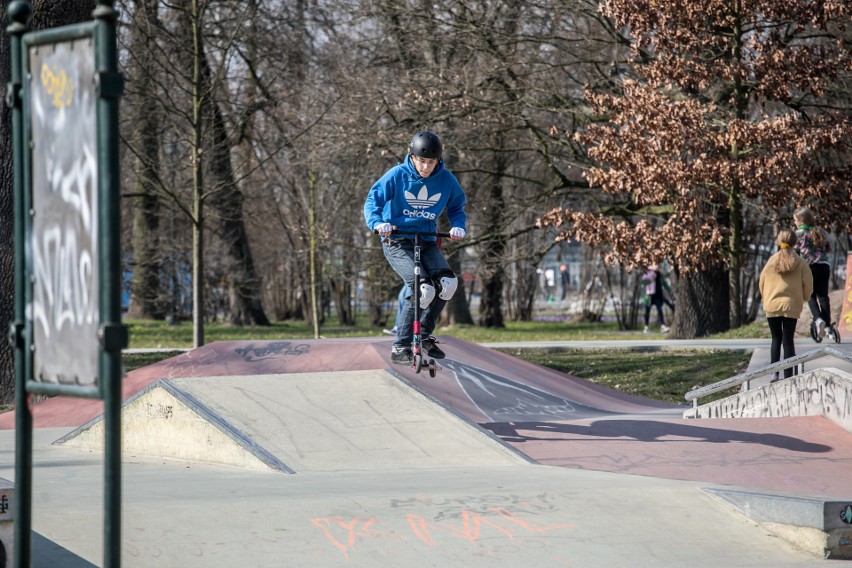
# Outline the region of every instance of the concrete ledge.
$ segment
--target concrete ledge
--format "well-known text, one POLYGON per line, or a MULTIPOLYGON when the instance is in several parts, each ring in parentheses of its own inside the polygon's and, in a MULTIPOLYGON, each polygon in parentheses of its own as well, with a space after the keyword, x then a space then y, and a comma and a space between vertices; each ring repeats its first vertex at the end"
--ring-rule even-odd
POLYGON ((724 399, 701 405, 696 409, 690 409, 684 412, 684 418, 756 418, 806 416, 824 416, 852 434, 852 375, 842 370, 834 368, 820 368, 809 372, 733 395, 724 399))
MULTIPOLYGON (((463 417, 442 406, 387 371, 371 370, 161 379, 124 403, 121 413, 122 453, 231 465, 256 470, 273 470, 294 473, 487 466, 529 464, 519 452, 463 417)), ((103 449, 104 423, 100 416, 55 442, 64 446, 98 450, 103 449)))
POLYGON ((706 488, 705 492, 717 499, 731 506, 752 520, 759 523, 768 530, 799 548, 813 554, 832 559, 852 559, 852 498, 848 501, 829 501, 817 498, 801 497, 771 493, 762 493, 714 488, 706 488))
MULTIPOLYGON (((151 455, 176 459, 216 463, 261 470, 270 469, 286 473, 295 473, 292 469, 232 425, 219 414, 206 406, 190 394, 175 386, 171 380, 161 379, 127 400, 122 406, 121 435, 123 452, 151 455)), ((102 415, 57 440, 53 444, 103 451, 104 433, 104 423, 102 415)))

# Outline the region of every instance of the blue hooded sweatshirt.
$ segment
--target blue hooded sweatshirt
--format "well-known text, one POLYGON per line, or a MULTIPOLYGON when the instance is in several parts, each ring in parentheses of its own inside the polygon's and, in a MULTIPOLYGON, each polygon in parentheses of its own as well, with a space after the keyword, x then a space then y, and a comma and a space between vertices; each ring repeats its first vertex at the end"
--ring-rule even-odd
MULTIPOLYGON (((438 218, 445 208, 452 227, 466 229, 465 194, 454 175, 444 167, 442 158, 428 178, 422 178, 416 170, 408 153, 404 162, 390 169, 371 187, 364 206, 364 214, 367 227, 372 230, 380 223, 389 222, 400 231, 425 232, 435 232, 438 218)), ((423 237, 423 241, 434 241, 436 237, 423 237)))

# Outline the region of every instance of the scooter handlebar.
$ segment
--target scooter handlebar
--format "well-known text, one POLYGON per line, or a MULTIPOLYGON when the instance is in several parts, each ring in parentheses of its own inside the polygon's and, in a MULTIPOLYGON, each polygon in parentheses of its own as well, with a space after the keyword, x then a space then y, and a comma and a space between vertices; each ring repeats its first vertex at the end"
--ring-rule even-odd
MULTIPOLYGON (((403 231, 398 229, 394 227, 391 232, 391 234, 408 235, 412 236, 416 235, 427 236, 432 236, 449 238, 451 237, 450 233, 446 232, 439 232, 417 231, 403 231)), ((374 229, 373 232, 375 234, 379 234, 379 232, 374 229)))

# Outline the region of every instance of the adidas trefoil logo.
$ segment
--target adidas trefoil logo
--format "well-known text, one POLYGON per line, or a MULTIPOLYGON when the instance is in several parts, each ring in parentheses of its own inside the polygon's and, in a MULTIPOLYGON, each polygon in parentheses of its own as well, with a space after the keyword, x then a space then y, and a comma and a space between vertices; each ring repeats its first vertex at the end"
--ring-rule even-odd
POLYGON ((436 204, 439 200, 441 196, 441 192, 429 197, 427 188, 424 184, 416 196, 412 193, 408 191, 405 192, 405 197, 411 206, 416 209, 426 209, 436 204))

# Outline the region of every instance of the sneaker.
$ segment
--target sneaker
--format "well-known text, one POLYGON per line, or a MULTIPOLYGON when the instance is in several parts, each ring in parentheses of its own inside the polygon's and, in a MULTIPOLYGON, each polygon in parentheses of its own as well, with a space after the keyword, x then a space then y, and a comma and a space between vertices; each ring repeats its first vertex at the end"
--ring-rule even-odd
POLYGON ((383 329, 382 332, 387 335, 396 336, 397 334, 397 329, 398 328, 394 327, 390 329, 383 329))
POLYGON ((826 329, 826 334, 829 339, 834 342, 836 342, 835 335, 835 331, 833 326, 828 326, 826 329))
POLYGON ((643 332, 643 333, 647 334, 650 333, 650 330, 648 326, 645 326, 643 332))
POLYGON ((391 354, 391 362, 395 364, 404 365, 413 365, 413 354, 410 347, 400 346, 394 345, 391 354))
POLYGON ((437 359, 441 359, 445 358, 445 353, 441 349, 436 346, 437 340, 434 336, 430 336, 427 338, 423 339, 422 343, 423 351, 430 357, 437 359))
POLYGON ((821 338, 825 336, 826 332, 826 326, 825 322, 821 318, 817 318, 817 319, 814 323, 816 329, 816 333, 817 337, 821 338))
POLYGON ((665 325, 661 325, 660 329, 661 333, 667 333, 670 329, 669 327, 665 325))

